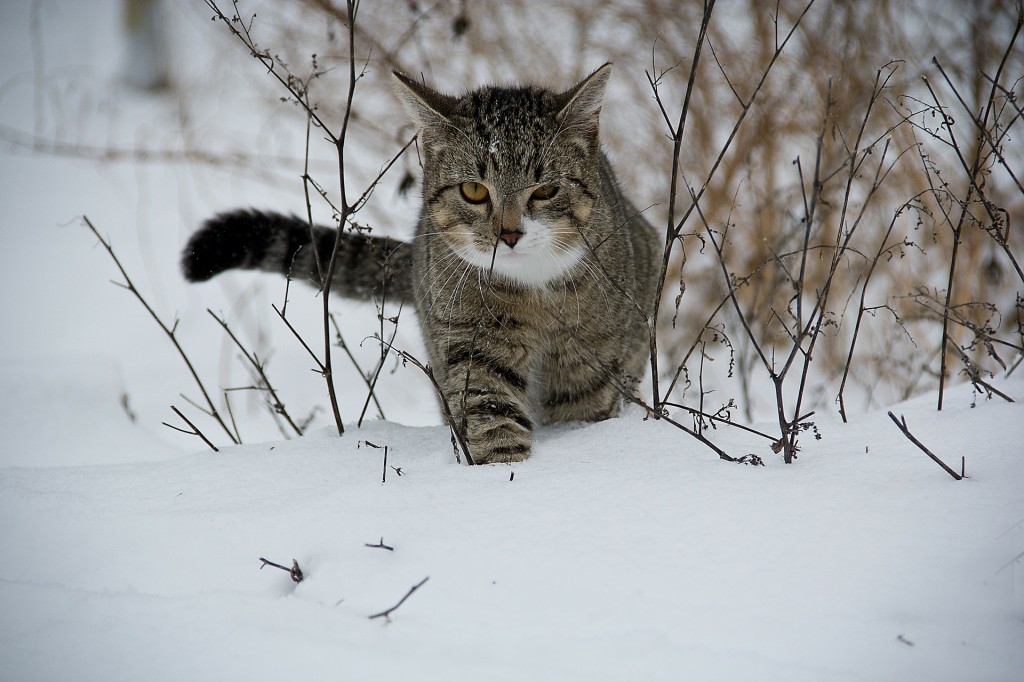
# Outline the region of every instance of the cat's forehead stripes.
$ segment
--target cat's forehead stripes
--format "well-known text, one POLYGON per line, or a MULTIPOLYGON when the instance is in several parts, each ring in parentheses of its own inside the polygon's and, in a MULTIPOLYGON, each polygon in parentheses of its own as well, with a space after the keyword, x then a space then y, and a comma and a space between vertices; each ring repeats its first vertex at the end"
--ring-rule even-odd
POLYGON ((557 128, 554 111, 550 104, 550 94, 542 90, 527 87, 517 88, 489 87, 474 91, 464 98, 468 109, 465 113, 472 134, 474 147, 477 154, 482 177, 486 177, 489 170, 500 175, 538 177, 542 161, 538 153, 552 138, 557 128))

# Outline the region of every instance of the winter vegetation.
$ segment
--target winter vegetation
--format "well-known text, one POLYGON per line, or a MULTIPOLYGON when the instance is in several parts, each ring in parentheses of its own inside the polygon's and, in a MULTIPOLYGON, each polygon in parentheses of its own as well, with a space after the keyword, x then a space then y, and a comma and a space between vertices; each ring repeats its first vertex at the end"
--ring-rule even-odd
POLYGON ((954 3, 825 0, 559 3, 356 1, 113 3, 28 2, 0 9, 0 161, 8 261, 1 275, 10 294, 0 366, 6 442, 0 462, 0 677, 15 679, 563 679, 1013 680, 1024 670, 1024 377, 1024 281, 1019 216, 1024 210, 1023 7, 1008 0, 954 3), (665 235, 659 308, 649 325, 651 369, 617 420, 540 428, 532 458, 516 465, 472 466, 457 423, 446 418, 409 308, 345 301, 304 284, 246 272, 187 288, 177 270, 180 247, 206 216, 241 205, 293 213, 320 224, 408 239, 419 207, 415 133, 390 90, 395 68, 453 92, 487 82, 569 83, 606 61, 615 63, 600 136, 628 192, 665 235))

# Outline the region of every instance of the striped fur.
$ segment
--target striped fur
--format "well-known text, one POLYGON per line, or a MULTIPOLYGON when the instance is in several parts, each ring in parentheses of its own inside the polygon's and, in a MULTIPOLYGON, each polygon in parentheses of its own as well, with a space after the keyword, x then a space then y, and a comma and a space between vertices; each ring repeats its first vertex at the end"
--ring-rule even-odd
MULTIPOLYGON (((218 215, 206 221, 201 229, 192 236, 182 254, 182 270, 187 280, 193 282, 205 281, 228 269, 256 269, 282 274, 320 288, 322 271, 326 270, 334 249, 337 230, 315 225, 311 233, 308 222, 295 217, 252 210, 237 210, 218 215)), ((390 300, 411 302, 411 249, 401 241, 345 231, 339 244, 331 291, 351 298, 380 300, 385 294, 390 300)))
MULTIPOLYGON (((652 311, 662 245, 654 230, 624 197, 598 141, 599 113, 611 66, 607 64, 564 93, 533 87, 485 87, 459 97, 444 95, 396 72, 396 90, 418 127, 423 174, 423 207, 415 238, 410 243, 345 234, 332 290, 355 299, 387 294, 388 298, 415 302, 432 369, 477 462, 521 461, 529 456, 535 424, 575 420, 597 421, 617 415, 624 397, 643 374, 648 360, 648 319, 652 311)), ((315 227, 312 240, 305 221, 252 211, 238 211, 213 218, 191 239, 183 257, 185 275, 196 282, 230 268, 259 268, 320 282, 311 242, 325 262, 334 246, 334 231, 315 227)))

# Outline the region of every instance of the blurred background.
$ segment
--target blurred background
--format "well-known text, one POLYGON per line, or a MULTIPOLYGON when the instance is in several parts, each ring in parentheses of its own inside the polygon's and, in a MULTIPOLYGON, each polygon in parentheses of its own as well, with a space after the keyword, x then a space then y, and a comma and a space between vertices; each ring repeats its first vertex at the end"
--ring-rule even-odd
MULTIPOLYGON (((704 194, 673 242, 659 328, 660 382, 673 402, 729 409, 738 421, 771 420, 776 398, 756 346, 770 359, 789 353, 796 296, 810 309, 827 282, 831 291, 804 387, 806 408, 835 414, 843 374, 847 413, 854 414, 936 389, 951 261, 949 381, 1005 372, 1020 355, 1024 293, 1017 217, 1024 203, 1024 151, 1019 94, 1024 73, 1024 40, 1016 37, 1021 7, 1012 1, 840 0, 796 1, 723 0, 714 6, 694 80, 679 159, 675 220, 687 211, 690 190, 704 194), (751 336, 726 298, 730 287, 707 230, 713 230, 751 336), (834 262, 835 245, 848 237, 847 247, 834 262), (971 118, 986 122, 982 136, 971 118)), ((305 215, 304 170, 337 202, 337 152, 314 127, 307 138, 307 114, 204 2, 25 1, 0 7, 0 188, 8 311, 3 320, 4 360, 30 377, 53 371, 54 362, 109 366, 133 415, 162 441, 181 444, 183 437, 158 426, 193 388, 170 344, 129 294, 109 285, 117 270, 76 218, 85 213, 105 236, 156 311, 171 324, 211 387, 244 388, 255 380, 206 308, 216 311, 267 364, 268 374, 293 413, 313 426, 331 425, 324 387, 309 358, 269 307, 284 302, 284 282, 262 274, 231 274, 200 286, 185 287, 177 270, 179 248, 210 213, 243 205, 305 215)), ((628 194, 660 230, 669 221, 674 127, 685 98, 705 3, 671 0, 526 2, 373 0, 360 3, 355 21, 357 80, 345 150, 346 183, 357 197, 414 133, 390 89, 390 71, 398 69, 452 94, 487 83, 524 81, 564 88, 608 60, 616 64, 602 116, 602 140, 628 194)), ((255 2, 218 3, 306 96, 327 126, 340 129, 348 88, 348 7, 326 0, 255 2)), ((354 219, 378 234, 410 237, 418 209, 419 169, 414 151, 401 156, 354 219)), ((422 357, 412 311, 403 310, 396 330, 371 304, 337 303, 339 326, 364 373, 381 357, 375 333, 422 357)), ((419 371, 387 359, 376 392, 387 418, 414 425, 440 422, 430 388, 419 371)), ((240 391, 229 398, 249 440, 281 436, 258 391, 240 391)), ((289 292, 289 318, 309 340, 322 337, 316 291, 294 285, 289 292)), ((338 350, 335 359, 345 421, 358 419, 367 397, 359 372, 338 350)), ((327 225, 335 218, 329 202, 313 197, 312 214, 327 225)))

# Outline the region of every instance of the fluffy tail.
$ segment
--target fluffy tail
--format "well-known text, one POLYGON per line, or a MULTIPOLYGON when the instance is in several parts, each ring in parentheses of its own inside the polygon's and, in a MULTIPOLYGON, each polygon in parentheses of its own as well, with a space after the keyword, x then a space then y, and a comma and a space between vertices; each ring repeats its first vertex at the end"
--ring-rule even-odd
MULTIPOLYGON (((295 217, 249 210, 238 210, 220 214, 209 220, 190 239, 182 254, 181 266, 186 279, 193 282, 205 281, 228 269, 254 269, 283 274, 319 287, 322 269, 325 275, 335 245, 336 229, 314 226, 312 239, 308 223, 295 217)), ((407 243, 392 239, 346 232, 341 235, 331 286, 332 292, 351 298, 366 300, 412 301, 411 254, 407 243)))

